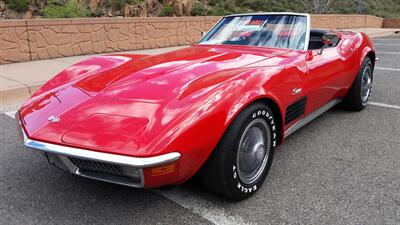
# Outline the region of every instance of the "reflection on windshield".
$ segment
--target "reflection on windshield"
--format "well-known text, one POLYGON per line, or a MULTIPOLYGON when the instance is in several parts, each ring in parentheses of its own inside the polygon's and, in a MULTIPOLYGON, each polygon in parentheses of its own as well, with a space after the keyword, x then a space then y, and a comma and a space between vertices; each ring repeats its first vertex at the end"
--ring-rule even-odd
POLYGON ((307 29, 307 17, 298 15, 253 15, 249 16, 233 16, 225 18, 201 40, 199 44, 214 44, 239 45, 260 46, 281 48, 294 49, 304 49, 307 29))

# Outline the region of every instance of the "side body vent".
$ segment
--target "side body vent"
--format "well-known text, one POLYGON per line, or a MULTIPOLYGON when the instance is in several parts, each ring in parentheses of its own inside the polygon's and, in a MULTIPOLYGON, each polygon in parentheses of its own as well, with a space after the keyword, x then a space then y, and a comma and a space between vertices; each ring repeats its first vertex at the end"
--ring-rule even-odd
POLYGON ((291 105, 286 109, 285 120, 285 125, 288 124, 305 113, 306 101, 306 97, 304 97, 302 98, 291 105))

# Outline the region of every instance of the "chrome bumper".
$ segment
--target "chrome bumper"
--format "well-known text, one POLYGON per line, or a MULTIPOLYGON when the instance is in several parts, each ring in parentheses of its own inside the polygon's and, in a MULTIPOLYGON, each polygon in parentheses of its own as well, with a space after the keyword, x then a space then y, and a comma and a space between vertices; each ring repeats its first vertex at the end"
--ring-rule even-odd
POLYGON ((98 152, 76 148, 58 145, 37 141, 32 140, 28 138, 24 141, 24 145, 29 148, 46 152, 54 154, 85 159, 102 162, 140 168, 152 167, 176 161, 180 158, 180 153, 175 152, 157 156, 144 158, 125 156, 113 154, 98 152))
POLYGON ((22 126, 21 121, 17 111, 16 118, 18 125, 18 130, 23 141, 25 147, 39 151, 45 154, 49 162, 59 167, 64 166, 64 169, 66 169, 73 174, 84 177, 133 187, 143 187, 144 185, 143 168, 161 165, 173 162, 179 159, 181 155, 177 152, 174 152, 152 157, 134 157, 105 153, 70 147, 32 140, 28 138, 22 126), (110 176, 106 174, 89 172, 85 172, 72 162, 71 158, 76 158, 93 162, 103 163, 111 165, 116 165, 121 167, 123 171, 132 171, 132 169, 138 169, 140 176, 140 182, 131 182, 125 179, 110 176))

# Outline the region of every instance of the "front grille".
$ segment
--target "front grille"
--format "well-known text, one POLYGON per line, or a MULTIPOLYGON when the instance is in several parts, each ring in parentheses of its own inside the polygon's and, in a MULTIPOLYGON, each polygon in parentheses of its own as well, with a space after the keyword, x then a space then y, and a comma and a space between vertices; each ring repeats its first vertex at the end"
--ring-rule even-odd
POLYGON ((120 176, 124 176, 124 175, 121 170, 120 166, 113 164, 83 159, 69 157, 70 161, 81 170, 86 170, 100 173, 113 175, 120 176))

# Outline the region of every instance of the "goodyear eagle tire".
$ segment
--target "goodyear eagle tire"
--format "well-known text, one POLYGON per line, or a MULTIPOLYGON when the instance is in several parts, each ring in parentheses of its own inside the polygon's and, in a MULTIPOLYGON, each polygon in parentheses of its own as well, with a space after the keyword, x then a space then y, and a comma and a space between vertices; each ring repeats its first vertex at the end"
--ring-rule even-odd
POLYGON ((216 193, 232 200, 242 200, 248 198, 258 190, 264 181, 268 173, 272 163, 275 148, 277 144, 277 129, 273 113, 267 105, 260 103, 255 103, 244 109, 234 120, 228 128, 210 157, 202 168, 201 175, 203 182, 207 188, 216 193))
POLYGON ((344 104, 345 108, 355 111, 360 111, 365 108, 369 100, 371 93, 372 89, 373 73, 374 68, 371 60, 368 56, 364 60, 362 65, 348 93, 344 99, 344 104))

